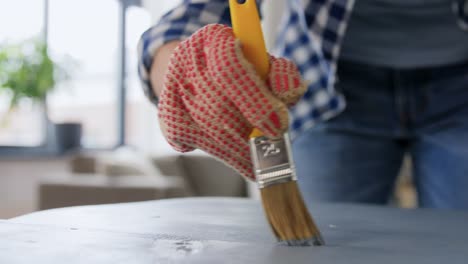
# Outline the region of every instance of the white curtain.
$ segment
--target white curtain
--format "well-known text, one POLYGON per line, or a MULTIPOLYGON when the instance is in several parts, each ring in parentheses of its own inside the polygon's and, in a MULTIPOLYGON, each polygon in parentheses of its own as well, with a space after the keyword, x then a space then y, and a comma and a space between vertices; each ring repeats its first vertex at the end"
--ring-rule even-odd
POLYGON ((280 24, 284 9, 286 11, 286 0, 264 0, 262 8, 263 20, 263 29, 266 43, 268 50, 273 50, 275 40, 278 33, 279 24, 280 24))

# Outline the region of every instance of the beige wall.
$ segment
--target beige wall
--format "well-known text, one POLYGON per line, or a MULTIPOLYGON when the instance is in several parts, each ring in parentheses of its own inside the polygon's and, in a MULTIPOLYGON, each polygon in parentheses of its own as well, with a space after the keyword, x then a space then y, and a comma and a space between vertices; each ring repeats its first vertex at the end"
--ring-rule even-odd
POLYGON ((34 159, 22 160, 9 158, 9 160, 0 160, 0 219, 5 219, 32 212, 37 210, 38 184, 40 178, 66 173, 67 169, 67 164, 65 159, 34 159))

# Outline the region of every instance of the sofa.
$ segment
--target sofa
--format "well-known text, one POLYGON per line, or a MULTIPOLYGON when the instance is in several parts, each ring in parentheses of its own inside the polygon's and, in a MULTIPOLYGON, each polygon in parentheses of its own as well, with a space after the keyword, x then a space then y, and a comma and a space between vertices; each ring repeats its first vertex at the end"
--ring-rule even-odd
POLYGON ((130 149, 121 149, 116 151, 104 153, 78 153, 69 158, 69 172, 65 175, 47 177, 40 180, 38 198, 40 210, 63 207, 83 205, 119 203, 181 197, 202 196, 212 196, 243 197, 247 196, 247 186, 245 180, 233 170, 217 160, 203 153, 183 154, 173 154, 161 156, 152 156, 130 149))

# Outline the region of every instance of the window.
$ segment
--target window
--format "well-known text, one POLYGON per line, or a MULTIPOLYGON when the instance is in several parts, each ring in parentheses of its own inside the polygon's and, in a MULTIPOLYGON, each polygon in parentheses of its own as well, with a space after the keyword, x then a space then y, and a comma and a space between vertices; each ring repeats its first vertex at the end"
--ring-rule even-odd
POLYGON ((157 109, 147 99, 143 94, 140 81, 137 72, 137 44, 142 33, 149 28, 151 24, 155 23, 165 13, 180 3, 180 1, 143 1, 145 8, 137 7, 130 7, 127 11, 127 38, 126 42, 127 50, 127 107, 126 112, 127 116, 126 131, 126 141, 129 145, 136 146, 143 150, 158 154, 166 154, 173 151, 162 135, 157 118, 157 109))
POLYGON ((148 101, 142 91, 141 85, 137 71, 137 65, 138 61, 137 52, 137 45, 142 33, 150 27, 150 15, 146 10, 139 7, 131 7, 127 9, 126 38, 126 47, 127 55, 126 66, 127 70, 126 83, 127 88, 126 113, 126 142, 131 145, 138 146, 145 146, 144 141, 149 140, 152 136, 150 131, 153 129, 150 127, 156 123, 156 115, 154 107, 148 101))
MULTIPOLYGON (((167 152, 170 148, 164 141, 158 126, 155 107, 149 103, 143 94, 137 72, 137 44, 142 33, 171 8, 181 1, 92 0, 0 0, 0 24, 5 25, 16 25, 12 27, 0 26, 0 44, 7 41, 15 42, 47 34, 48 51, 52 58, 72 69, 71 78, 65 82, 59 83, 48 97, 47 104, 50 120, 56 123, 67 122, 78 122, 82 124, 83 132, 81 141, 84 148, 111 148, 123 142, 145 149, 167 152), (123 22, 125 22, 125 50, 122 51, 121 35, 123 22), (125 54, 125 75, 121 70, 122 54, 125 54), (125 19, 122 18, 122 1, 127 3, 125 7, 125 19), (125 97, 125 105, 119 100, 125 97), (126 89, 122 90, 122 81, 126 89)), ((36 146, 46 143, 46 135, 44 114, 40 107, 27 100, 22 101, 20 105, 9 117, 9 121, 1 123, 8 109, 6 105, 8 94, 0 94, 0 146, 36 146)))
MULTIPOLYGON (((0 91, 0 146, 36 146, 42 144, 45 138, 45 121, 42 109, 40 105, 35 104, 29 100, 24 100, 20 102, 19 106, 9 112, 9 94, 0 91)), ((43 2, 35 0, 0 0, 0 31, 0 45, 16 43, 24 41, 32 38, 41 36, 43 29, 44 13, 43 2)))
POLYGON ((70 56, 73 63, 72 78, 68 81, 60 84, 49 98, 49 105, 50 117, 53 122, 78 122, 82 124, 82 143, 83 147, 100 148, 108 148, 116 145, 118 134, 118 109, 117 102, 118 98, 119 58, 118 42, 119 24, 119 2, 115 0, 49 0, 49 32, 48 42, 51 55, 60 61, 66 55, 70 56))

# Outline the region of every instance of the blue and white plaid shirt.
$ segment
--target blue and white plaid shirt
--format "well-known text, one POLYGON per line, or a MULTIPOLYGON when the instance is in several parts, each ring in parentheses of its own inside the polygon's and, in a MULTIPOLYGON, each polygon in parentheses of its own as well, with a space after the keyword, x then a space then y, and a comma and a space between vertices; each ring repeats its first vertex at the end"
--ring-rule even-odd
MULTIPOLYGON (((334 89, 336 67, 340 46, 353 5, 355 0, 288 0, 286 13, 277 42, 277 46, 274 54, 280 56, 287 57, 296 63, 304 79, 310 83, 307 91, 303 97, 290 111, 290 132, 292 139, 318 122, 335 116, 345 108, 345 102, 343 96, 334 89)), ((140 42, 139 48, 140 58, 139 73, 143 82, 145 92, 152 102, 157 103, 157 98, 150 86, 149 73, 155 51, 165 43, 174 40, 179 40, 187 38, 200 28, 210 23, 230 24, 230 18, 227 0, 185 0, 182 4, 164 16, 158 24, 144 33, 140 42)), ((461 12, 460 18, 466 20, 466 0, 454 0, 454 7, 462 8, 455 11, 461 12)))

